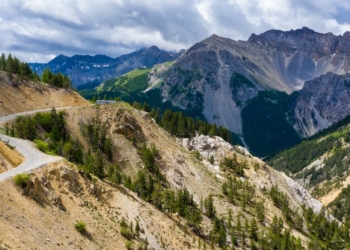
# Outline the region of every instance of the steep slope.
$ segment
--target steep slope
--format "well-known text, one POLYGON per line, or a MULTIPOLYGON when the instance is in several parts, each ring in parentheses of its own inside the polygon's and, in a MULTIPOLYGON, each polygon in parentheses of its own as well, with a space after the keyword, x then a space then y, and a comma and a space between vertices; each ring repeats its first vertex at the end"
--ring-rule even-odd
POLYGON ((129 54, 114 58, 103 55, 87 56, 89 55, 76 55, 72 57, 68 57, 63 55, 58 56, 49 62, 44 64, 38 63, 30 63, 29 65, 39 76, 47 66, 54 73, 60 72, 70 77, 74 85, 78 87, 85 84, 89 84, 89 88, 94 87, 103 81, 113 77, 119 76, 134 69, 146 67, 147 68, 151 67, 156 64, 174 60, 180 56, 182 52, 177 53, 173 52, 168 52, 161 50, 155 46, 146 49, 142 49, 129 54))
POLYGON ((92 89, 83 89, 78 92, 85 98, 90 100, 103 99, 117 99, 133 104, 135 101, 141 104, 147 103, 148 106, 156 110, 159 108, 161 112, 163 112, 168 109, 175 111, 180 111, 189 116, 203 120, 205 119, 200 110, 185 110, 175 106, 170 101, 163 98, 159 87, 163 82, 168 70, 175 61, 171 61, 160 64, 156 64, 151 68, 142 68, 136 69, 122 75, 122 76, 110 79, 105 81, 98 86, 92 89))
POLYGON ((48 109, 54 107, 79 106, 90 105, 88 101, 87 101, 76 92, 72 90, 53 87, 43 83, 24 80, 14 75, 10 75, 0 70, 0 116, 3 116, 16 113, 39 109, 48 109))
MULTIPOLYGON (((302 205, 310 206, 315 212, 319 212, 322 206, 319 202, 311 198, 302 187, 283 174, 270 168, 243 148, 233 146, 225 142, 221 138, 203 135, 188 139, 176 139, 157 126, 148 113, 136 110, 123 102, 112 105, 89 107, 79 107, 67 110, 65 114, 66 128, 71 138, 78 140, 86 153, 81 169, 94 172, 103 166, 104 174, 97 172, 103 181, 98 180, 81 170, 77 171, 73 165, 64 161, 55 166, 44 167, 32 175, 25 188, 14 187, 11 180, 0 184, 3 206, 0 242, 6 246, 17 248, 22 244, 17 238, 24 239, 29 247, 40 246, 53 248, 61 246, 72 248, 86 247, 91 249, 116 247, 121 248, 127 244, 134 244, 136 249, 147 238, 148 246, 157 249, 177 249, 183 247, 201 249, 211 246, 215 248, 229 246, 237 249, 258 246, 262 249, 270 249, 272 244, 277 250, 283 248, 284 244, 299 250, 302 245, 306 248, 317 231, 316 222, 322 221, 329 230, 336 228, 338 223, 327 221, 323 215, 313 215, 312 210, 305 209, 302 205), (87 233, 79 234, 73 226, 79 219, 86 223, 87 233), (105 154, 101 138, 111 142, 112 155, 105 154), (134 227, 138 223, 141 229, 137 235, 130 227, 131 222, 134 227), (40 214, 43 220, 33 220, 36 214, 40 214), (183 195, 187 196, 186 201, 177 200, 183 195), (123 216, 127 225, 121 226, 123 216), (51 230, 47 230, 47 225, 51 225, 51 230), (150 189, 152 195, 147 195, 150 189)), ((317 238, 318 244, 328 247, 335 232, 331 231, 323 238, 317 238)), ((338 231, 345 232, 346 228, 342 228, 338 231)))
POLYGON ((348 115, 345 119, 325 130, 317 134, 308 140, 303 141, 301 144, 278 154, 268 160, 269 164, 277 169, 282 170, 290 174, 296 180, 309 190, 313 196, 319 199, 324 205, 329 207, 330 211, 340 220, 344 220, 346 216, 349 216, 348 206, 347 202, 348 198, 348 186, 350 182, 350 173, 348 168, 350 153, 349 134, 350 136, 350 118, 348 115))
POLYGON ((293 116, 292 121, 296 130, 304 137, 308 137, 313 135, 319 131, 328 127, 344 118, 350 114, 350 75, 346 74, 341 76, 330 72, 322 76, 306 82, 303 89, 298 92, 298 96, 293 105, 291 113, 293 116))
POLYGON ((122 187, 115 188, 91 177, 65 161, 64 161, 55 165, 48 166, 31 174, 31 178, 24 189, 16 187, 11 179, 0 183, 2 205, 0 209, 1 213, 0 220, 0 246, 4 249, 19 249, 24 247, 28 249, 127 249, 126 245, 145 250, 147 240, 149 246, 158 249, 168 246, 184 246, 191 245, 194 234, 184 234, 180 227, 167 216, 159 212, 152 206, 141 200, 134 194, 122 187), (86 232, 80 233, 74 228, 77 221, 83 221, 86 225, 86 232), (127 239, 127 232, 135 232, 135 228, 130 229, 129 225, 139 225, 138 235, 129 238, 133 243, 127 239), (121 227, 122 220, 127 223, 127 227, 121 227))

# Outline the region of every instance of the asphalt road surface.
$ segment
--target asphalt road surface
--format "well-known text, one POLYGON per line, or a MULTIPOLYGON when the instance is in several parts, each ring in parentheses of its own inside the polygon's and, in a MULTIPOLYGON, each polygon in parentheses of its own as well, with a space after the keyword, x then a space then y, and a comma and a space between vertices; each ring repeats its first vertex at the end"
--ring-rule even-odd
MULTIPOLYGON (((32 142, 26 140, 15 138, 0 134, 0 139, 5 142, 14 147, 25 157, 25 161, 17 167, 10 170, 1 174, 0 175, 0 181, 13 176, 20 173, 27 172, 40 167, 46 164, 58 161, 63 159, 62 157, 52 156, 46 154, 37 149, 32 142)), ((41 110, 38 110, 19 113, 3 117, 0 118, 0 123, 9 121, 16 118, 16 117, 21 116, 32 114, 40 112, 50 111, 52 109, 45 109, 41 110)), ((56 110, 66 109, 70 107, 64 108, 56 108, 56 110)))

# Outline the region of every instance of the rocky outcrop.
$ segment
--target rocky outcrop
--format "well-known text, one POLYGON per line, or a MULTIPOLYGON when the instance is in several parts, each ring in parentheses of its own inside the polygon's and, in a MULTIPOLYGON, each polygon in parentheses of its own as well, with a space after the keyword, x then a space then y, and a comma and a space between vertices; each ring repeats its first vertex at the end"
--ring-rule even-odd
POLYGON ((38 173, 32 175, 28 181, 25 188, 22 190, 22 194, 27 196, 33 199, 39 204, 43 206, 51 206, 51 205, 55 206, 61 210, 66 210, 61 198, 61 194, 71 194, 69 193, 77 194, 81 192, 82 188, 82 184, 79 175, 75 169, 64 164, 59 166, 53 166, 42 172, 38 170, 38 173), (54 191, 55 189, 51 184, 53 181, 58 182, 59 193, 54 191))
POLYGON ((285 178, 286 182, 293 192, 294 196, 301 204, 305 204, 306 206, 311 208, 315 213, 319 213, 321 210, 323 206, 321 202, 313 198, 308 191, 304 188, 298 183, 283 173, 279 173, 285 178))
POLYGON ((287 192, 293 204, 290 204, 296 208, 303 204, 312 209, 315 213, 319 213, 323 207, 321 202, 313 198, 308 191, 295 181, 281 172, 273 170, 264 163, 251 155, 247 149, 239 146, 234 146, 224 141, 221 137, 213 136, 197 135, 196 137, 190 138, 178 139, 178 143, 189 151, 198 151, 202 158, 202 162, 206 165, 208 169, 215 173, 218 178, 223 178, 220 174, 220 163, 223 158, 232 156, 234 153, 239 154, 251 159, 261 167, 261 171, 255 171, 252 174, 248 169, 246 175, 240 179, 245 180, 248 178, 250 183, 254 184, 260 191, 265 191, 271 188, 272 186, 283 187, 283 192, 287 192), (208 159, 213 156, 215 160, 211 164, 208 159))
POLYGON ((215 136, 197 135, 197 136, 190 139, 189 138, 179 139, 178 138, 178 143, 188 150, 191 151, 198 151, 203 157, 208 158, 213 155, 213 156, 217 156, 220 155, 221 157, 225 156, 227 152, 235 150, 234 149, 234 147, 230 144, 221 138, 222 137, 215 136))
MULTIPOLYGON (((122 110, 122 111, 118 112, 117 116, 115 120, 116 124, 113 133, 124 135, 126 138, 130 139, 134 138, 140 141, 144 141, 144 135, 142 131, 142 128, 134 117, 126 111, 122 110)), ((149 119, 150 117, 148 113, 145 112, 143 113, 144 119, 149 119)))

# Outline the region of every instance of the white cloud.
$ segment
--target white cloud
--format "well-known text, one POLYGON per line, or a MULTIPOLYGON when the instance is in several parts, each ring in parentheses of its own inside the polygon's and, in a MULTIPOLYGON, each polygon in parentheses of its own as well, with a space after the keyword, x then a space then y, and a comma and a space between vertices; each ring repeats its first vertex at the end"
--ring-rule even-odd
POLYGON ((86 0, 82 1, 72 0, 51 1, 41 0, 26 1, 22 0, 3 0, 0 9, 0 52, 11 52, 23 60, 32 61, 46 61, 59 54, 64 54, 70 56, 74 54, 106 54, 110 56, 116 56, 130 52, 141 47, 156 45, 163 49, 172 50, 189 47, 214 33, 218 35, 236 39, 247 40, 251 33, 259 34, 269 29, 276 29, 287 30, 300 28, 306 26, 321 33, 332 32, 338 35, 350 29, 348 18, 350 10, 350 4, 342 0, 319 1, 303 0, 225 0, 221 1, 213 0, 150 0, 146 1, 132 0, 86 0))

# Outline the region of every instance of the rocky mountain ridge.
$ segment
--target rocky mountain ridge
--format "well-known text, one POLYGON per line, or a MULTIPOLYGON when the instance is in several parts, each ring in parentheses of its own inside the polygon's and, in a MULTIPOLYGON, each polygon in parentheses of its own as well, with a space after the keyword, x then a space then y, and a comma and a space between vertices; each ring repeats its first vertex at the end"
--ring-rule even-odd
MULTIPOLYGON (((15 239, 19 237, 28 241, 27 246, 35 246, 37 242, 45 248, 59 245, 74 249, 83 246, 90 249, 117 247, 122 248, 131 242, 136 247, 147 241, 148 247, 159 248, 176 248, 180 246, 196 249, 203 249, 198 244, 209 244, 208 240, 213 226, 211 220, 204 211, 200 213, 203 217, 200 234, 196 234, 185 218, 177 213, 163 211, 141 199, 138 193, 132 191, 123 184, 114 183, 106 177, 104 181, 97 180, 65 160, 52 166, 44 167, 34 172, 24 188, 18 187, 10 180, 0 186, 6 205, 13 213, 4 210, 0 219, 2 223, 0 241, 5 246, 18 248, 20 243, 15 239), (139 225, 140 230, 137 235, 131 225, 129 230, 132 234, 127 235, 121 225, 124 219, 128 224, 139 225), (75 230, 74 225, 79 219, 86 223, 86 234, 81 234, 75 230), (43 238, 40 233, 45 224, 52 225, 53 230, 46 230, 43 238), (41 214, 42 220, 33 219, 35 214, 41 214), (113 241, 106 240, 113 235, 113 241), (31 209, 21 209, 21 207, 31 207, 31 209), (5 223, 9 219, 15 223, 5 223), (14 230, 16 226, 23 230, 14 230)), ((137 149, 128 138, 134 135, 137 142, 141 140, 151 146, 157 147, 159 151, 158 163, 164 176, 168 180, 171 190, 188 190, 196 203, 199 211, 204 210, 199 204, 210 194, 215 194, 214 204, 217 215, 227 223, 228 211, 232 212, 233 224, 242 219, 248 223, 255 217, 254 203, 247 202, 244 209, 240 203, 234 205, 227 201, 221 193, 221 186, 228 176, 219 164, 224 157, 230 157, 236 154, 238 162, 246 162, 243 176, 238 181, 252 187, 251 196, 255 201, 264 198, 264 220, 258 223, 258 230, 267 230, 275 214, 283 219, 283 212, 275 206, 266 190, 278 185, 281 192, 293 193, 288 187, 283 174, 273 170, 258 159, 254 158, 241 148, 234 147, 217 137, 202 136, 189 141, 197 140, 196 145, 215 155, 215 169, 209 167, 203 154, 201 160, 194 158, 193 152, 182 148, 175 139, 157 126, 147 113, 138 111, 125 104, 116 104, 115 106, 85 107, 67 110, 66 117, 68 130, 87 147, 92 147, 84 141, 82 133, 78 132, 86 122, 99 117, 101 124, 107 128, 107 134, 113 139, 113 157, 120 166, 122 173, 131 176, 133 182, 140 178, 140 171, 146 171, 142 157, 137 153, 137 149)), ((307 245, 309 240, 298 231, 284 223, 294 237, 300 237, 302 244, 307 245)), ((291 209, 301 211, 301 203, 288 194, 289 205, 291 209)), ((238 239, 236 244, 249 246, 251 240, 238 239)), ((226 244, 230 245, 230 240, 225 239, 226 244)), ((215 249, 220 247, 214 244, 215 249)))
MULTIPOLYGON (((321 34, 305 27, 301 29, 288 31, 271 30, 259 35, 254 34, 246 41, 236 41, 214 35, 196 44, 186 51, 184 55, 176 61, 167 74, 161 87, 163 96, 174 104, 185 109, 197 109, 202 111, 208 121, 228 128, 243 138, 241 111, 260 91, 283 91, 289 94, 303 89, 305 82, 314 79, 329 72, 339 75, 346 74, 350 69, 350 53, 347 45, 350 44, 350 32, 346 32, 342 35, 336 36, 331 33, 321 34)), ((295 127, 300 136, 309 136, 339 119, 327 119, 322 125, 314 128, 307 124, 305 128, 295 127)), ((296 109, 293 124, 303 123, 302 119, 310 119, 300 116, 296 109)), ((336 117, 344 118, 345 113, 336 109, 336 117)), ((309 85, 309 91, 318 92, 315 88, 311 90, 309 85)), ((328 93, 322 92, 325 99, 328 93)), ((305 95, 301 95, 298 102, 304 102, 300 99, 305 95)), ((330 98, 330 105, 334 104, 330 98)), ((326 113, 325 109, 319 112, 326 113)))

